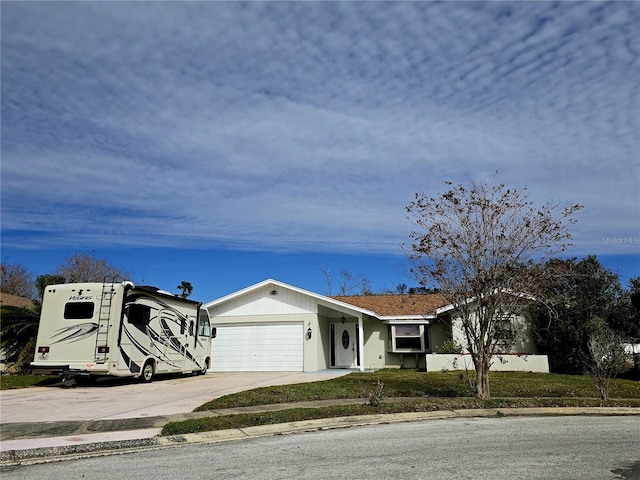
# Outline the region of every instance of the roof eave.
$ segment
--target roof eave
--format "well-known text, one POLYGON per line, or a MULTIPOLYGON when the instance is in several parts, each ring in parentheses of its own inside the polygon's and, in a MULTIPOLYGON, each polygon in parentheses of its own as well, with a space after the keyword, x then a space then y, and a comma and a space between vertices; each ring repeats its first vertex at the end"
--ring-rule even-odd
POLYGON ((378 317, 381 322, 385 324, 430 324, 432 319, 433 320, 437 318, 435 315, 407 315, 403 316, 382 316, 378 317))

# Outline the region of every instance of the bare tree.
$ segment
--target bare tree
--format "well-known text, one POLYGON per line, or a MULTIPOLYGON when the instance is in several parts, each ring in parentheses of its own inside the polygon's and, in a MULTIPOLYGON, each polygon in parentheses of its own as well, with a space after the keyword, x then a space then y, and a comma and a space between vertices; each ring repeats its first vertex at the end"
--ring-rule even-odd
POLYGON ((360 275, 355 275, 345 270, 341 270, 339 274, 338 279, 338 285, 339 289, 337 295, 340 296, 348 295, 358 293, 362 291, 363 287, 367 285, 368 279, 360 275))
POLYGON ((323 265, 318 265, 318 267, 322 273, 327 283, 327 295, 330 296, 332 295, 332 283, 333 279, 331 273, 330 268, 328 264, 321 264, 323 265))
POLYGON ((341 270, 337 276, 334 276, 331 271, 329 265, 325 264, 323 265, 318 265, 318 267, 324 276, 327 283, 327 295, 332 297, 334 282, 337 287, 338 292, 334 295, 340 296, 355 295, 359 294, 368 295, 373 294, 369 278, 365 275, 356 275, 346 270, 341 270))
POLYGON ((58 266, 56 270, 56 275, 63 276, 68 283, 102 282, 106 279, 125 279, 130 275, 124 270, 109 264, 106 259, 97 259, 93 253, 76 253, 65 259, 65 263, 58 266))
POLYGON ((413 202, 407 206, 408 219, 413 220, 416 229, 409 235, 413 243, 405 247, 414 274, 421 285, 439 289, 452 305, 460 322, 475 369, 474 387, 477 398, 490 399, 489 372, 493 355, 502 347, 505 316, 519 313, 523 306, 523 300, 533 293, 539 279, 537 266, 570 246, 571 235, 567 226, 575 222, 571 215, 583 207, 577 204, 565 207, 556 217, 557 204, 547 203, 537 209, 526 197, 526 187, 521 190, 508 188, 503 184, 471 181, 469 188, 447 182, 447 190, 436 197, 430 197, 423 193, 417 193, 413 202))
POLYGON ((26 266, 20 263, 10 263, 2 262, 0 265, 0 292, 26 298, 33 298, 35 293, 33 276, 26 266))

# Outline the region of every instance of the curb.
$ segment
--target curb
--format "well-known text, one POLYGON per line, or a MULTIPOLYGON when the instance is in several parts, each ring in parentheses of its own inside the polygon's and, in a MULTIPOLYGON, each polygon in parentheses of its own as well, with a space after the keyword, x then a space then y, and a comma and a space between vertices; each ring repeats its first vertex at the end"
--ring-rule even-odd
POLYGON ((129 440, 92 443, 54 447, 48 447, 0 452, 0 468, 4 469, 13 467, 93 457, 130 453, 136 451, 151 450, 185 445, 206 444, 249 438, 300 433, 392 423, 459 418, 473 418, 535 416, 640 416, 640 409, 631 407, 535 407, 525 408, 478 409, 365 415, 312 420, 190 434, 129 440))

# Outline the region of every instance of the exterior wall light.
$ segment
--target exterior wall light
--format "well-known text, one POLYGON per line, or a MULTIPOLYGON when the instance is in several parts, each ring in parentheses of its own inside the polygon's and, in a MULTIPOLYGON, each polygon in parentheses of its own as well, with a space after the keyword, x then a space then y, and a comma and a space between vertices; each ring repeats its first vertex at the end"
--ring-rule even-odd
POLYGON ((312 337, 312 330, 310 326, 309 326, 306 332, 306 336, 307 340, 310 340, 312 337))

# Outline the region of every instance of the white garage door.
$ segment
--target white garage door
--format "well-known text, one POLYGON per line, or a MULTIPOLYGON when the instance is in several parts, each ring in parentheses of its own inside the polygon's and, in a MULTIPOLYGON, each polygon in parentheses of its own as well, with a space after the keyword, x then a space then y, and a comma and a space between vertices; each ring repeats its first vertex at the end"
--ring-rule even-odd
POLYGON ((303 371, 303 324, 288 325, 265 325, 225 326, 217 327, 217 336, 212 341, 212 355, 211 370, 219 372, 244 371, 303 371))

